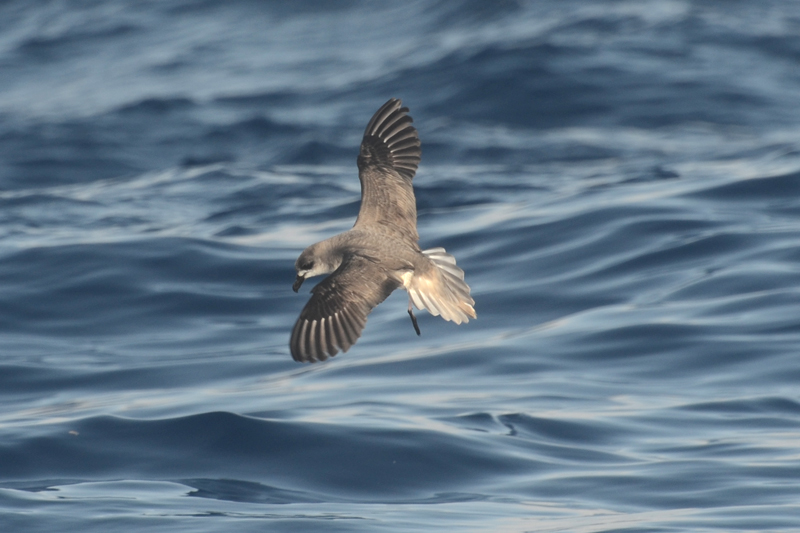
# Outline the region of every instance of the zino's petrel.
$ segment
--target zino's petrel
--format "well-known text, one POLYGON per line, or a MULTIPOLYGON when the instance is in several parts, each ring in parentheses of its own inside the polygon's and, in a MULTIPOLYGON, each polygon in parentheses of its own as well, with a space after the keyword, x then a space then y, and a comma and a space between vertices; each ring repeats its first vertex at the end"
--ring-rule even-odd
POLYGON ((464 280, 464 273, 456 264, 456 260, 442 248, 420 250, 416 222, 416 206, 412 181, 421 158, 420 142, 407 108, 397 99, 390 99, 373 115, 366 128, 357 161, 361 186, 361 205, 357 219, 352 229, 310 246, 301 253, 295 264, 297 275, 293 288, 296 293, 306 278, 333 272, 311 290, 312 296, 301 313, 291 333, 290 347, 293 359, 303 362, 322 361, 350 348, 362 334, 369 312, 400 286, 410 294, 408 312, 418 336, 419 330, 411 305, 458 324, 476 318, 469 287, 464 280))

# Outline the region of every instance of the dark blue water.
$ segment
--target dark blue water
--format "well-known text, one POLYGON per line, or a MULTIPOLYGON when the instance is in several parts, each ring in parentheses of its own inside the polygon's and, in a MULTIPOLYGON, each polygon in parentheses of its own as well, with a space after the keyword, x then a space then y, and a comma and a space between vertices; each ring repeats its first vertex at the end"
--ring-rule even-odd
POLYGON ((800 4, 788 1, 422 1, 379 5, 367 2, 113 2, 19 0, 0 3, 0 530, 12 532, 423 531, 797 531, 800 523, 800 4), (308 295, 292 293, 293 262, 304 246, 350 227, 358 210, 357 149, 366 121, 391 96, 409 105, 423 143, 423 162, 415 180, 422 247, 445 246, 467 273, 479 318, 461 327, 421 313, 419 339, 408 321, 404 291, 375 310, 358 345, 324 364, 300 365, 289 357, 288 334, 308 295))

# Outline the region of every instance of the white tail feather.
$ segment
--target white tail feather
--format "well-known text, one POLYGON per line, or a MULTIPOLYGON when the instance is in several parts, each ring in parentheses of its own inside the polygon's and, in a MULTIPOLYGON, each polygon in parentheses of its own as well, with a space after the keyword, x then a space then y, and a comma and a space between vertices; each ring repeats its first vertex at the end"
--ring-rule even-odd
POLYGON ((425 306, 422 301, 418 292, 414 289, 409 289, 409 293, 415 306, 419 309, 423 309, 426 307, 425 306))
POLYGON ((444 248, 434 248, 423 252, 431 261, 436 268, 422 275, 410 276, 405 283, 406 288, 414 305, 420 310, 425 309, 435 316, 441 315, 445 320, 452 321, 458 324, 469 321, 469 318, 477 318, 473 307, 475 302, 470 296, 470 288, 464 281, 464 273, 456 264, 455 258, 446 252, 444 248))

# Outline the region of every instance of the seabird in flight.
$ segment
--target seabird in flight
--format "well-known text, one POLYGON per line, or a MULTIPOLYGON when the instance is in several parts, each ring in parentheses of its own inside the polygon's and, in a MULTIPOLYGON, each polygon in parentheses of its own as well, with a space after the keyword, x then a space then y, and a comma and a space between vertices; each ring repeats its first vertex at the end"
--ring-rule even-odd
POLYGON ((296 293, 306 278, 332 273, 312 289, 312 296, 302 311, 292 331, 290 342, 291 354, 296 361, 305 362, 323 361, 337 354, 339 350, 346 352, 359 338, 365 326, 368 314, 397 288, 403 287, 409 294, 408 312, 417 335, 421 334, 411 305, 458 324, 476 318, 469 287, 464 280, 464 273, 456 264, 456 259, 440 247, 421 251, 418 242, 416 205, 412 181, 421 158, 420 140, 408 112, 400 100, 392 98, 376 112, 367 125, 357 160, 361 185, 361 205, 357 219, 352 229, 310 246, 301 253, 295 264, 297 276, 292 288, 296 293))

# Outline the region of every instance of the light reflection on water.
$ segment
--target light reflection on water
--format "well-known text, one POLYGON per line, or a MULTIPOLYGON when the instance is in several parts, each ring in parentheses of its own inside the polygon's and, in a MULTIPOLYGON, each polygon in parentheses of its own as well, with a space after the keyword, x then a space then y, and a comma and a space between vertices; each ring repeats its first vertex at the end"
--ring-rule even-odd
POLYGON ((5 75, 0 82, 0 425, 0 531, 277 530, 374 531, 790 531, 798 524, 798 323, 800 199, 795 15, 785 2, 734 5, 539 3, 417 3, 366 9, 360 4, 218 3, 128 6, 112 1, 88 5, 49 4, 36 12, 22 3, 0 7, 5 75), (305 246, 351 227, 358 210, 357 145, 371 111, 392 95, 404 98, 422 135, 423 162, 415 180, 422 247, 446 246, 466 272, 480 318, 461 327, 421 314, 422 337, 414 336, 400 291, 375 310, 357 346, 321 365, 298 365, 288 356, 288 334, 308 295, 291 292, 294 259, 305 246))

